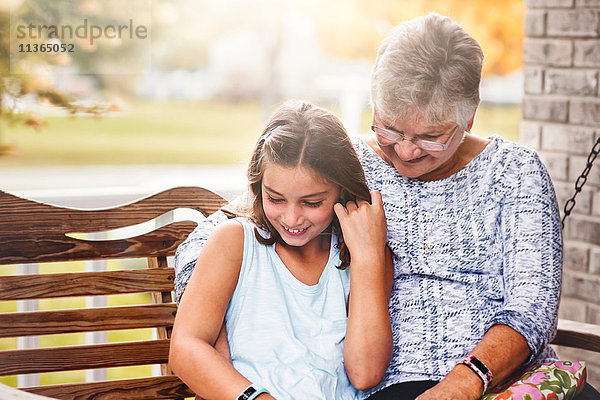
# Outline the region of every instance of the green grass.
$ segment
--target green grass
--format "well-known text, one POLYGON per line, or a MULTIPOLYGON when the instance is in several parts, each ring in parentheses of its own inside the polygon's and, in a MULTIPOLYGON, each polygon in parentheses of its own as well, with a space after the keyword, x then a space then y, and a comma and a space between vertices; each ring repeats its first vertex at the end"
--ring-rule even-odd
POLYGON ((46 117, 47 124, 38 132, 26 126, 0 124, 3 144, 14 147, 13 155, 0 157, 0 166, 101 165, 142 164, 243 164, 249 157, 254 142, 262 127, 260 107, 253 103, 233 105, 215 102, 205 103, 169 103, 165 104, 136 102, 129 105, 123 112, 99 117, 64 117, 54 116, 46 117))
MULTIPOLYGON (((58 166, 148 164, 246 164, 255 142, 265 123, 262 110, 258 103, 236 103, 212 102, 190 103, 166 103, 132 102, 120 113, 98 117, 47 117, 47 123, 39 132, 25 126, 9 126, 0 120, 0 143, 13 147, 12 155, 0 156, 0 167, 33 166, 58 166)), ((518 141, 518 128, 520 120, 520 106, 494 107, 482 105, 477 112, 473 133, 486 137, 495 132, 510 140, 518 141)), ((371 121, 371 110, 364 110, 361 131, 368 134, 371 121)))

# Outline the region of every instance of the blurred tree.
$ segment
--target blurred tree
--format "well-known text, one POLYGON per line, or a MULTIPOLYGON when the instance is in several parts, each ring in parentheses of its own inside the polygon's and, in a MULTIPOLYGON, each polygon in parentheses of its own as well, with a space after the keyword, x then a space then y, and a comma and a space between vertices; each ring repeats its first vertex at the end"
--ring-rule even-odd
MULTIPOLYGON (((102 75, 92 71, 102 71, 102 67, 108 63, 131 63, 137 55, 132 49, 133 43, 127 42, 121 46, 122 41, 97 40, 93 45, 89 38, 75 37, 79 50, 72 53, 50 53, 34 52, 26 53, 12 54, 16 61, 11 59, 11 1, 0 1, 0 155, 9 153, 13 150, 4 137, 3 129, 9 124, 23 123, 39 130, 45 123, 43 116, 23 110, 22 104, 24 99, 34 99, 39 102, 62 108, 71 114, 82 113, 96 115, 119 109, 116 105, 107 102, 95 101, 85 104, 70 94, 56 89, 53 83, 51 72, 57 67, 73 66, 72 75, 82 71, 96 77, 96 81, 102 86, 103 82, 102 75), (102 47, 102 52, 96 51, 102 47)), ((38 25, 51 26, 71 25, 73 27, 81 23, 83 16, 90 24, 101 25, 115 22, 117 13, 123 6, 116 0, 109 1, 89 0, 80 1, 66 0, 49 3, 45 0, 29 0, 21 2, 17 18, 13 13, 13 23, 25 21, 35 21, 38 25)), ((34 31, 18 42, 23 45, 32 44, 62 43, 50 37, 47 28, 42 36, 38 38, 39 32, 34 31)))
POLYGON ((450 16, 458 22, 482 44, 486 58, 484 74, 507 74, 521 67, 521 45, 524 37, 523 24, 525 9, 524 0, 296 0, 223 0, 218 2, 211 0, 153 0, 153 45, 156 51, 154 62, 166 68, 182 68, 193 69, 206 64, 210 45, 218 36, 236 29, 260 30, 267 37, 274 35, 285 14, 291 10, 300 12, 314 21, 324 52, 341 57, 373 59, 379 43, 392 27, 405 20, 414 18, 431 11, 450 16))
MULTIPOLYGON (((44 68, 44 62, 39 61, 37 72, 25 75, 18 75, 10 74, 10 16, 8 10, 0 10, 0 156, 12 152, 13 148, 7 143, 3 129, 8 125, 18 123, 23 123, 36 129, 40 129, 44 124, 44 119, 40 116, 30 112, 21 111, 18 101, 28 95, 33 95, 40 99, 56 106, 65 108, 72 113, 83 111, 83 107, 79 105, 68 95, 53 88, 44 68)), ((85 110, 90 112, 99 111, 99 109, 92 107, 85 110)))
MULTIPOLYGON (((29 96, 66 109, 72 113, 82 112, 101 113, 111 106, 99 104, 85 107, 73 97, 55 90, 50 72, 52 67, 71 66, 74 74, 84 71, 93 75, 99 87, 117 86, 122 94, 127 85, 132 93, 136 74, 127 75, 94 73, 106 67, 123 66, 141 72, 147 65, 141 64, 133 43, 99 39, 94 45, 81 43, 81 51, 74 54, 50 55, 32 54, 22 60, 28 67, 29 73, 25 75, 10 74, 9 6, 12 1, 29 7, 21 12, 47 24, 76 24, 84 17, 94 24, 103 25, 118 21, 125 7, 145 2, 153 5, 124 12, 137 18, 146 11, 151 11, 153 67, 167 71, 180 68, 191 70, 207 67, 212 42, 227 32, 247 30, 257 32, 268 54, 266 88, 261 95, 265 104, 270 104, 277 95, 277 89, 285 78, 275 67, 281 55, 286 13, 298 12, 314 21, 320 43, 325 53, 345 58, 373 59, 380 40, 399 22, 433 11, 453 17, 483 45, 485 55, 484 74, 507 74, 521 67, 521 50, 524 10, 523 0, 241 0, 140 0, 124 2, 120 0, 0 0, 0 120, 18 121, 37 128, 43 126, 43 120, 35 115, 19 112, 18 101, 29 96)), ((247 60, 239 59, 240 66, 247 65, 247 60)))
POLYGON ((505 75, 514 71, 522 66, 521 54, 524 35, 523 26, 525 7, 522 0, 376 0, 332 0, 321 2, 315 0, 311 2, 312 13, 315 17, 321 40, 326 51, 339 56, 350 58, 359 57, 373 59, 378 44, 392 27, 405 20, 414 18, 432 11, 449 16, 459 23, 481 43, 486 57, 483 74, 505 75))

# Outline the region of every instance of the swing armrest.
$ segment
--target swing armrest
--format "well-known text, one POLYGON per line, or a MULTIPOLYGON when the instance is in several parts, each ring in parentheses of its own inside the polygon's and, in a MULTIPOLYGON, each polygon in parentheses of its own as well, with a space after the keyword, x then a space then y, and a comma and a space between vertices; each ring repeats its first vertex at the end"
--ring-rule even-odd
POLYGON ((600 325, 593 324, 561 319, 558 324, 558 328, 556 336, 552 343, 556 345, 586 350, 600 353, 600 325))

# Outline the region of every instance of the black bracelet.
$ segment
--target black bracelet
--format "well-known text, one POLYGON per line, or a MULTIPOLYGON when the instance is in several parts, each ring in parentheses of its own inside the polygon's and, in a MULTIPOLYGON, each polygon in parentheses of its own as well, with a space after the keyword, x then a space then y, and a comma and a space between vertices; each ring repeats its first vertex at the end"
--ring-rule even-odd
POLYGON ((252 400, 259 396, 260 394, 265 393, 269 394, 269 392, 263 387, 257 384, 250 384, 237 398, 237 400, 252 400))
POLYGON ((493 381, 493 376, 489 368, 479 359, 472 355, 466 355, 460 362, 468 367, 479 377, 483 384, 482 396, 487 390, 493 381))

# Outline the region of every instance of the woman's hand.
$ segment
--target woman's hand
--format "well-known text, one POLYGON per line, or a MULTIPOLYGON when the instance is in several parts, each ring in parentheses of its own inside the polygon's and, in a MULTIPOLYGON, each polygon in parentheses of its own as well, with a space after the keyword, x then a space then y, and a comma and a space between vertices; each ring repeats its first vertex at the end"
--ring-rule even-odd
POLYGON ((371 191, 371 205, 367 201, 359 200, 358 202, 350 201, 344 206, 340 203, 334 204, 334 210, 340 223, 344 240, 350 252, 352 261, 360 259, 369 261, 374 259, 374 257, 381 257, 387 241, 387 228, 381 194, 377 191, 371 191))

